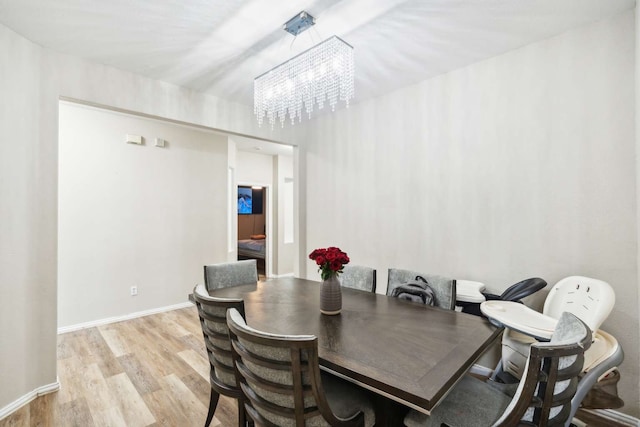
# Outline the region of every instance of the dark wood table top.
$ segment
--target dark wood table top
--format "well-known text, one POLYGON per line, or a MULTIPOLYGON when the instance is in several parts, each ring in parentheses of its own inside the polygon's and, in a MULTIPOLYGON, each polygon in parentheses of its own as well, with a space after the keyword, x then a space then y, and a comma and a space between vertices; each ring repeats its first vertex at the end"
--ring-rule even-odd
POLYGON ((211 291, 211 295, 222 297, 240 297, 244 298, 247 323, 252 327, 268 332, 284 334, 310 334, 318 336, 319 354, 321 366, 392 399, 424 412, 430 411, 488 347, 500 336, 501 330, 490 325, 488 321, 476 316, 430 307, 377 294, 342 287, 343 308, 340 315, 330 316, 322 315, 319 310, 319 297, 320 283, 296 278, 278 278, 255 284, 238 286, 211 291))

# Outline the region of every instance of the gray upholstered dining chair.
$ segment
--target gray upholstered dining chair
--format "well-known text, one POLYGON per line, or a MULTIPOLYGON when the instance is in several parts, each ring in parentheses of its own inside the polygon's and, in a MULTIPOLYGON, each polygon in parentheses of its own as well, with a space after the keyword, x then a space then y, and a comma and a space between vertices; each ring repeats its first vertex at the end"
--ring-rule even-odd
POLYGON ((446 309, 454 310, 456 299, 456 280, 436 275, 433 275, 407 270, 389 268, 388 273, 387 295, 391 295, 394 288, 401 285, 415 280, 417 275, 423 277, 434 292, 436 299, 436 306, 446 309))
POLYGON ((255 259, 209 265, 204 265, 204 277, 206 289, 209 290, 218 289, 226 287, 244 284, 254 283, 258 281, 257 264, 255 259))
POLYGON ((342 273, 340 276, 340 281, 342 286, 360 290, 363 290, 375 293, 376 289, 376 270, 370 267, 355 265, 345 265, 342 273))
POLYGON ((193 293, 197 307, 210 367, 210 383, 211 387, 209 409, 204 427, 209 427, 216 409, 220 394, 233 398, 238 400, 238 427, 244 427, 247 421, 242 402, 243 395, 236 380, 226 319, 226 311, 231 308, 236 309, 239 315, 244 315, 244 305, 242 299, 217 298, 210 296, 204 286, 200 284, 195 287, 193 293))
POLYGON ((516 426, 522 424, 537 426, 558 425, 568 425, 570 421, 572 398, 576 392, 584 360, 584 352, 591 344, 592 335, 588 326, 573 314, 566 312, 561 316, 550 342, 532 344, 525 368, 525 373, 513 397, 503 393, 499 388, 470 376, 465 376, 428 416, 412 410, 405 419, 406 427, 439 426, 443 425, 452 427, 475 426, 516 426))
POLYGON ((227 319, 238 381, 245 396, 244 404, 248 417, 259 426, 281 426, 285 427, 320 426, 370 426, 374 424, 374 410, 368 398, 368 392, 332 375, 321 373, 319 367, 317 338, 312 335, 279 335, 262 332, 248 326, 241 315, 237 310, 232 309, 227 312, 227 319))

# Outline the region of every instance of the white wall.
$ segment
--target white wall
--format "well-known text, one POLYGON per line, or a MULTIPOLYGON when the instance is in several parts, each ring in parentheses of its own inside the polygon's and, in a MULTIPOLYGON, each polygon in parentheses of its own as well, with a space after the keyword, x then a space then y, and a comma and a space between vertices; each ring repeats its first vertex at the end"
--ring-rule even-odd
MULTIPOLYGON (((635 13, 635 84, 635 140, 636 154, 635 158, 636 178, 636 224, 640 224, 640 156, 637 155, 640 151, 640 85, 637 83, 640 82, 640 33, 638 30, 640 27, 640 12, 636 6, 635 13)), ((640 250, 637 250, 636 255, 638 270, 638 281, 636 282, 640 287, 640 250)), ((640 227, 636 226, 636 241, 640 243, 640 227)), ((638 336, 638 341, 640 344, 640 327, 636 327, 636 331, 638 336)), ((640 390, 640 374, 638 377, 637 389, 640 390)), ((637 307, 640 307, 640 290, 638 296, 637 307)))
POLYGON ((226 261, 227 137, 171 124, 62 102, 59 112, 60 123, 59 152, 58 326, 63 327, 185 302, 194 285, 203 281, 202 265, 226 261), (125 134, 143 135, 145 145, 125 144, 125 134), (168 141, 163 149, 154 146, 155 137, 168 141), (137 286, 138 296, 130 296, 130 286, 137 286))
POLYGON ((59 97, 68 97, 94 103, 278 141, 285 141, 287 130, 258 128, 251 108, 98 64, 43 49, 0 24, 0 88, 3 98, 0 109, 0 236, 0 349, 0 412, 39 387, 56 382, 57 270, 57 249, 58 105, 59 97))
POLYGON ((285 237, 285 227, 289 226, 293 226, 294 212, 293 200, 287 200, 285 180, 287 180, 294 184, 293 157, 280 155, 274 157, 274 165, 277 196, 277 202, 278 206, 277 213, 277 248, 275 261, 277 274, 282 275, 294 273, 294 257, 296 246, 295 238, 287 240, 285 237), (284 225, 288 218, 292 221, 290 225, 284 225))
POLYGON ((252 153, 243 151, 238 151, 236 154, 237 181, 239 185, 245 184, 268 185, 273 185, 273 156, 269 155, 252 153))
MULTIPOLYGON (((388 267, 404 268, 481 281, 498 291, 524 278, 538 276, 553 284, 565 276, 578 274, 604 279, 614 287, 618 303, 603 328, 617 336, 626 352, 620 391, 626 405, 622 411, 639 416, 638 271, 637 263, 636 168, 634 134, 634 15, 632 10, 613 19, 590 25, 417 84, 314 121, 298 139, 305 142, 306 181, 306 244, 299 253, 301 258, 317 247, 336 245, 347 251, 354 263, 370 265, 379 270, 379 292, 384 292, 388 267)), ((315 270, 307 260, 306 276, 318 280, 315 270)))
POLYGON ((57 99, 55 93, 41 83, 45 70, 41 63, 41 49, 0 25, 0 92, 3 97, 0 108, 0 409, 35 389, 56 382, 56 298, 57 160, 57 99))

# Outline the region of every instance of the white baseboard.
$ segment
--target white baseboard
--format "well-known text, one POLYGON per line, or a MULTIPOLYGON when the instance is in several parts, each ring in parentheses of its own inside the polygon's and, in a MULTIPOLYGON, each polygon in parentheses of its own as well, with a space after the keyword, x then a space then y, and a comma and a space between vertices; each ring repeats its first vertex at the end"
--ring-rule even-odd
POLYGON ((142 317, 149 315, 193 306, 192 302, 188 301, 183 303, 132 313, 125 315, 102 319, 58 328, 58 334, 60 334, 103 325, 132 319, 142 317))
POLYGON ((294 273, 286 273, 288 274, 276 275, 272 274, 272 275, 267 278, 279 278, 290 277, 294 277, 294 273))
POLYGON ((60 384, 57 378, 55 383, 48 384, 37 388, 30 392, 24 395, 8 405, 0 409, 0 421, 13 413, 25 405, 29 403, 38 397, 52 392, 58 391, 60 388, 60 384))

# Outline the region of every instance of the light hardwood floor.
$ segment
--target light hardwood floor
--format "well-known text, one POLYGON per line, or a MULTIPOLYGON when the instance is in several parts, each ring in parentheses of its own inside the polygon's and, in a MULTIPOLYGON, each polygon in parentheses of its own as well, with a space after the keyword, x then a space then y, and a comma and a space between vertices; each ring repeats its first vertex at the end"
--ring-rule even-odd
MULTIPOLYGON (((209 367, 197 313, 196 306, 59 335, 58 340, 58 374, 61 387, 59 391, 40 397, 0 422, 0 427, 15 426, 76 426, 80 427, 101 426, 202 426, 206 418, 210 394, 209 367)), ((237 424, 237 401, 221 396, 212 426, 232 426, 237 424)))

